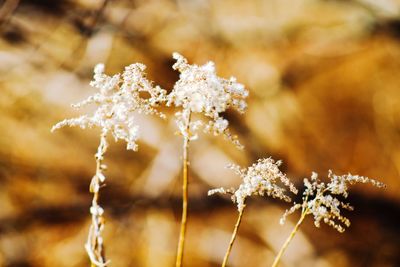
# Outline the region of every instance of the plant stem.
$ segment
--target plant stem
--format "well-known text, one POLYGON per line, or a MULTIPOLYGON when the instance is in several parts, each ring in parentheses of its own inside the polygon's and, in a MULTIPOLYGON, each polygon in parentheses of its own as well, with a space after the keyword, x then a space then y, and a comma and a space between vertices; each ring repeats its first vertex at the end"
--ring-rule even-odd
POLYGON ((300 218, 292 231, 281 248, 274 261, 272 265, 272 267, 277 267, 279 263, 280 259, 287 248, 289 244, 295 235, 298 230, 304 219, 307 214, 307 210, 303 210, 300 218))
POLYGON ((101 134, 100 144, 98 150, 95 156, 96 158, 96 173, 92 179, 90 186, 90 192, 93 194, 92 205, 90 209, 92 217, 92 223, 90 227, 87 241, 85 247, 91 262, 91 267, 102 267, 107 265, 104 249, 103 240, 101 234, 104 228, 104 219, 102 215, 103 211, 99 204, 99 198, 100 194, 99 191, 104 182, 105 177, 102 172, 105 167, 102 164, 104 153, 106 152, 108 144, 106 138, 106 132, 101 134))
POLYGON ((184 249, 185 239, 187 224, 188 202, 188 168, 189 160, 188 153, 190 137, 189 128, 190 130, 190 120, 191 116, 190 111, 186 119, 186 133, 184 134, 183 151, 183 172, 182 195, 182 213, 180 230, 180 234, 178 243, 176 263, 176 267, 182 267, 184 249))
POLYGON ((227 265, 228 259, 232 249, 234 241, 235 241, 237 235, 238 229, 241 223, 242 218, 244 210, 244 207, 243 209, 239 211, 239 215, 235 225, 234 230, 231 237, 230 243, 227 250, 223 260, 222 267, 224 267, 227 265))

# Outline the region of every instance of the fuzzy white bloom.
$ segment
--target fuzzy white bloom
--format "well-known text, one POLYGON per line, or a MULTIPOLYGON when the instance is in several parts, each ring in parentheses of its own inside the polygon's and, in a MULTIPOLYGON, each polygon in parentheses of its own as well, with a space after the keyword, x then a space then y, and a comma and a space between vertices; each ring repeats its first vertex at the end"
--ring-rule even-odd
POLYGON ((72 106, 78 108, 91 104, 96 104, 97 108, 92 115, 83 115, 77 118, 67 119, 56 124, 52 129, 52 131, 65 126, 78 126, 82 128, 91 127, 95 126, 101 128, 103 133, 111 133, 116 141, 120 139, 127 142, 127 149, 133 150, 137 150, 137 141, 139 134, 139 127, 134 120, 134 113, 156 114, 163 118, 165 116, 154 108, 165 99, 166 91, 157 86, 154 87, 146 77, 145 70, 146 68, 143 64, 137 63, 126 67, 122 74, 117 74, 112 77, 104 74, 104 64, 98 64, 94 69, 94 78, 89 85, 99 89, 99 92, 89 97, 85 100, 72 106), (150 95, 147 99, 140 96, 140 92, 146 92, 150 95))
POLYGON ((287 190, 276 183, 281 182, 284 186, 289 187, 289 190, 295 194, 297 194, 297 190, 284 173, 279 170, 279 166, 281 165, 281 161, 276 162, 271 158, 266 158, 264 159, 260 159, 250 167, 242 169, 235 164, 228 167, 232 169, 244 180, 236 191, 232 189, 227 190, 222 188, 210 190, 209 195, 216 193, 232 193, 232 201, 237 204, 238 211, 240 212, 244 210, 246 198, 253 195, 258 195, 263 196, 265 195, 284 200, 285 201, 290 202, 291 198, 285 194, 287 190))
POLYGON ((248 95, 248 92, 242 84, 238 83, 234 77, 228 79, 224 79, 217 76, 214 63, 209 62, 201 66, 188 64, 188 60, 178 53, 173 53, 173 58, 177 61, 172 67, 180 72, 180 78, 176 83, 172 91, 167 98, 167 106, 173 104, 177 107, 182 107, 182 111, 176 114, 177 123, 181 134, 190 139, 195 139, 197 130, 201 127, 207 132, 217 135, 223 135, 240 147, 241 146, 236 137, 231 135, 228 128, 229 123, 226 119, 222 118, 220 114, 224 112, 229 108, 233 108, 242 113, 246 110, 246 105, 245 99, 248 95), (199 113, 209 118, 209 121, 205 124, 201 121, 191 121, 190 116, 194 113, 199 113))
POLYGON ((329 171, 328 177, 331 181, 327 184, 318 179, 318 175, 314 171, 312 174, 310 180, 306 178, 304 180, 305 190, 303 194, 303 204, 294 204, 290 209, 286 211, 281 220, 282 225, 283 224, 287 216, 293 213, 298 209, 302 209, 302 216, 313 215, 314 219, 314 223, 316 227, 320 227, 320 223, 323 222, 331 226, 340 232, 344 232, 346 227, 350 227, 350 220, 341 214, 341 208, 349 210, 353 210, 353 207, 337 198, 337 196, 342 196, 342 198, 347 198, 348 194, 348 186, 358 183, 370 183, 377 187, 386 187, 383 183, 377 181, 363 176, 353 175, 350 174, 338 176, 329 171))

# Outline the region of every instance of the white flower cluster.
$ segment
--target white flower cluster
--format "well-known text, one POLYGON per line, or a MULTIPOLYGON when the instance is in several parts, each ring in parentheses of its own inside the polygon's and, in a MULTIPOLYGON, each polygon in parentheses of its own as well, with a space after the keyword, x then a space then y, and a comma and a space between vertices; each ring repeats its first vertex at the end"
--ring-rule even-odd
POLYGON ((209 62, 201 66, 188 64, 188 60, 178 53, 174 53, 173 58, 177 61, 172 67, 180 72, 180 78, 176 83, 172 91, 167 98, 167 106, 173 104, 177 107, 183 107, 182 112, 176 113, 177 123, 181 134, 187 138, 192 139, 197 138, 196 131, 202 126, 204 131, 218 135, 222 134, 237 145, 241 146, 236 137, 231 135, 228 129, 229 122, 219 115, 231 107, 243 113, 246 108, 245 98, 248 96, 248 92, 242 84, 238 83, 234 77, 227 79, 220 78, 216 74, 215 66, 213 62, 209 62), (200 120, 191 122, 190 119, 192 113, 202 114, 211 119, 205 124, 200 120))
POLYGON ((281 224, 283 224, 287 216, 293 213, 298 209, 302 209, 302 216, 312 214, 314 218, 314 223, 316 227, 320 227, 321 221, 331 226, 341 233, 345 231, 345 227, 350 227, 350 220, 342 215, 340 209, 343 208, 349 210, 353 210, 353 207, 349 205, 349 204, 339 200, 336 196, 341 196, 346 199, 348 195, 348 185, 352 185, 358 183, 370 183, 375 186, 380 187, 385 187, 384 184, 375 180, 362 176, 348 174, 340 176, 336 175, 329 171, 328 176, 330 182, 326 184, 318 179, 318 173, 313 172, 309 181, 306 177, 304 180, 305 190, 303 194, 303 204, 296 204, 286 211, 281 220, 281 224))
POLYGON ((134 120, 134 113, 156 114, 163 118, 165 116, 154 108, 165 99, 166 91, 157 86, 153 87, 152 83, 146 78, 145 69, 145 65, 138 63, 127 66, 122 74, 117 74, 111 77, 104 73, 104 64, 98 64, 94 70, 94 78, 90 85, 100 90, 99 92, 72 107, 79 108, 93 103, 98 106, 92 115, 84 115, 77 118, 67 119, 56 124, 52 129, 52 131, 65 126, 78 126, 82 128, 97 126, 101 128, 106 134, 111 133, 115 140, 121 139, 127 142, 127 149, 133 150, 137 150, 137 143, 139 127, 134 120), (140 92, 147 92, 148 98, 141 97, 140 92))
POLYGON ((242 169, 236 165, 231 165, 230 168, 234 170, 243 180, 243 182, 236 191, 232 189, 227 190, 222 188, 210 190, 208 194, 210 195, 216 193, 233 193, 232 199, 237 205, 239 212, 244 210, 246 198, 253 195, 258 195, 262 196, 267 195, 272 197, 281 199, 290 203, 291 198, 285 194, 287 190, 276 183, 279 181, 284 185, 288 187, 291 192, 297 195, 297 190, 284 173, 279 170, 279 166, 281 165, 281 161, 276 162, 271 158, 266 158, 264 159, 260 159, 250 167, 242 169))

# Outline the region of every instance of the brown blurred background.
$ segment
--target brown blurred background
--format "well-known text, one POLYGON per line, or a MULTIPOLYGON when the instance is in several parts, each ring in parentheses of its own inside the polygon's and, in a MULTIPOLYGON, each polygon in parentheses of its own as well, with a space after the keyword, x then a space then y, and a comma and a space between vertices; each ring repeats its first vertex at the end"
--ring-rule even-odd
MULTIPOLYGON (((91 199, 87 188, 95 167, 94 155, 98 142, 98 130, 63 129, 52 135, 49 130, 58 120, 78 115, 69 107, 95 91, 88 86, 95 63, 105 62, 107 74, 115 74, 134 61, 147 64, 150 79, 170 90, 179 75, 172 70, 171 52, 178 51, 194 63, 202 64, 209 60, 215 61, 218 73, 223 77, 236 76, 250 91, 248 112, 242 116, 234 112, 225 114, 246 149, 240 152, 222 138, 204 135, 191 145, 190 201, 189 228, 185 259, 186 266, 220 266, 238 211, 227 197, 206 197, 207 189, 222 186, 238 186, 240 179, 224 168, 230 161, 246 166, 258 158, 271 156, 284 161, 283 168, 297 185, 314 170, 325 176, 329 168, 340 175, 349 172, 376 178, 387 184, 386 191, 365 185, 355 186, 349 195, 356 211, 347 213, 353 224, 343 235, 324 225, 319 230, 308 219, 284 256, 282 266, 344 267, 349 266, 400 266, 400 0, 251 0, 214 1, 210 0, 138 0, 111 1, 89 0, 2 0, 0 11, 0 266, 89 266, 83 246, 90 221, 88 211, 91 199)), ((138 116, 142 136, 138 153, 127 152, 122 143, 113 143, 106 157, 108 182, 101 199, 107 221, 104 234, 108 259, 112 260, 111 266, 173 266, 180 219, 180 167, 181 139, 175 135, 174 121, 138 116)), ((298 217, 292 216, 285 226, 278 225, 279 218, 288 205, 267 199, 257 198, 250 201, 231 258, 231 266, 270 266, 274 255, 298 217)), ((166 111, 171 119, 174 111, 166 111)))

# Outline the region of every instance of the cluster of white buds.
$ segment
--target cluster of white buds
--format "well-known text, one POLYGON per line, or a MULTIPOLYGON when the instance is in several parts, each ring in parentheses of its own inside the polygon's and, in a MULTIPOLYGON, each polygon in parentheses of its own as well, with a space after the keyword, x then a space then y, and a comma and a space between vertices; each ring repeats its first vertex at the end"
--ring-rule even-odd
POLYGON ((284 173, 279 170, 279 166, 281 165, 281 161, 275 161, 271 158, 266 158, 264 159, 260 159, 250 167, 242 169, 236 165, 230 165, 229 167, 235 171, 243 180, 243 182, 237 190, 220 188, 211 190, 207 193, 210 195, 216 193, 224 193, 222 194, 231 193, 232 195, 232 201, 237 204, 238 211, 240 212, 244 210, 246 198, 253 195, 258 195, 262 196, 266 195, 275 198, 281 199, 290 203, 291 199, 286 193, 286 189, 278 185, 279 180, 285 187, 286 185, 292 193, 297 194, 297 190, 284 173))
POLYGON ((203 128, 205 132, 210 132, 217 136, 221 134, 238 146, 241 147, 236 137, 231 134, 228 128, 229 122, 219 115, 231 107, 242 113, 246 108, 245 98, 248 96, 248 92, 242 84, 238 83, 234 77, 227 79, 220 78, 216 74, 215 66, 213 62, 209 62, 201 66, 188 64, 188 60, 178 53, 174 53, 173 58, 177 61, 172 67, 180 72, 180 78, 176 83, 172 91, 167 97, 167 106, 173 104, 177 107, 182 107, 182 111, 176 114, 177 124, 182 135, 191 140, 198 138, 196 133, 199 128, 203 128), (202 114, 210 119, 206 124, 199 120, 195 121, 191 121, 191 114, 195 113, 202 114))
POLYGON ((83 115, 77 118, 67 119, 60 122, 53 127, 52 131, 65 126, 78 126, 82 128, 97 126, 101 128, 103 133, 111 133, 115 140, 123 140, 127 142, 127 149, 133 150, 137 150, 137 141, 139 134, 139 127, 134 120, 134 112, 149 114, 154 114, 165 117, 154 108, 165 99, 166 91, 157 86, 154 87, 150 81, 146 78, 145 69, 145 65, 138 63, 127 66, 122 74, 117 74, 111 77, 104 73, 104 64, 98 64, 94 70, 94 79, 89 83, 100 91, 85 100, 72 106, 78 108, 94 103, 98 106, 92 115, 83 115), (145 98, 140 95, 141 92, 147 92, 150 96, 145 98))
POLYGON ((328 176, 330 183, 325 183, 320 180, 317 173, 313 172, 309 181, 306 177, 304 180, 305 190, 303 194, 303 204, 294 204, 290 209, 286 211, 281 220, 281 224, 283 224, 287 216, 293 213, 298 209, 302 209, 302 216, 310 215, 312 214, 314 218, 314 223, 316 227, 320 227, 320 223, 323 222, 331 226, 341 233, 345 231, 345 227, 350 227, 350 220, 341 214, 341 208, 349 210, 353 210, 353 207, 337 198, 337 196, 341 196, 346 199, 348 195, 348 186, 358 183, 370 183, 377 187, 386 187, 383 183, 377 181, 363 176, 353 175, 349 174, 338 176, 329 171, 328 176))

